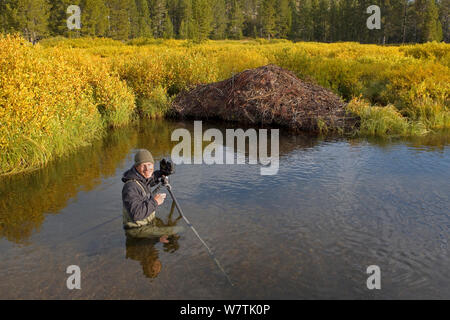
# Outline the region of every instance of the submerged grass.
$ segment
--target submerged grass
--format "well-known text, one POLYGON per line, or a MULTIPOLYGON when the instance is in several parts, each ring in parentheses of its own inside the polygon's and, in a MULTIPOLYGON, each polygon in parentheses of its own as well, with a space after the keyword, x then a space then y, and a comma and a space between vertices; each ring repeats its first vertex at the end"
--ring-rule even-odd
POLYGON ((0 175, 14 173, 41 166, 54 158, 68 153, 103 135, 107 128, 125 126, 138 115, 143 118, 163 117, 170 112, 170 103, 175 95, 198 84, 224 80, 243 70, 273 63, 292 71, 300 78, 314 82, 332 90, 348 103, 347 110, 361 117, 358 133, 368 135, 421 135, 427 132, 450 128, 449 94, 450 90, 450 45, 442 43, 430 43, 419 45, 394 46, 363 45, 356 43, 295 43, 285 40, 208 41, 198 44, 183 40, 135 39, 126 44, 116 40, 91 38, 72 39, 56 38, 44 40, 34 47, 19 36, 5 35, 0 40, 0 175))

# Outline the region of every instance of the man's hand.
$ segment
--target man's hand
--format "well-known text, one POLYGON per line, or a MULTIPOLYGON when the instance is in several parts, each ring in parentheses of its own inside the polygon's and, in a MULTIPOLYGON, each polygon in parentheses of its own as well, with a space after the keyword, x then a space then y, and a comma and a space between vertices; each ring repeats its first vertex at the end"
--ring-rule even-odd
POLYGON ((161 236, 159 241, 162 243, 169 243, 168 236, 169 235, 164 235, 162 236, 161 236))
POLYGON ((156 197, 154 197, 158 205, 158 206, 162 204, 163 204, 164 201, 166 197, 166 194, 164 193, 159 193, 154 196, 156 197))

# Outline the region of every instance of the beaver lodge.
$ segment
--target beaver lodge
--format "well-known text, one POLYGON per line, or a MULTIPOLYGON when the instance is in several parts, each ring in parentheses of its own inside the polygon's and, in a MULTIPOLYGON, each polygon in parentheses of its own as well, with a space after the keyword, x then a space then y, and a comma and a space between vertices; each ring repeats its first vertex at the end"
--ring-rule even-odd
POLYGON ((180 93, 172 103, 172 110, 175 116, 183 118, 208 119, 216 119, 264 125, 277 125, 290 128, 296 131, 308 131, 312 132, 327 131, 346 131, 355 125, 355 118, 345 113, 345 103, 331 91, 315 84, 303 81, 298 78, 291 72, 275 65, 268 65, 254 69, 246 70, 226 80, 220 82, 198 86, 188 91, 180 93))

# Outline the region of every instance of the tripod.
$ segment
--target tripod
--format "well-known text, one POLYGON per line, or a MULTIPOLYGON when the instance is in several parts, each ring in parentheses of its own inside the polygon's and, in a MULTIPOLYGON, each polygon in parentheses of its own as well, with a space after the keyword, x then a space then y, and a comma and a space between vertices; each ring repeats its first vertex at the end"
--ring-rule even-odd
POLYGON ((171 196, 180 214, 187 224, 202 243, 206 248, 209 254, 223 274, 224 274, 231 286, 233 286, 233 284, 231 280, 218 261, 214 254, 208 246, 200 236, 194 227, 189 221, 185 215, 184 214, 177 200, 174 195, 172 190, 172 186, 169 184, 169 180, 167 176, 162 176, 159 183, 152 193, 156 193, 162 186, 166 187, 166 188, 171 196))

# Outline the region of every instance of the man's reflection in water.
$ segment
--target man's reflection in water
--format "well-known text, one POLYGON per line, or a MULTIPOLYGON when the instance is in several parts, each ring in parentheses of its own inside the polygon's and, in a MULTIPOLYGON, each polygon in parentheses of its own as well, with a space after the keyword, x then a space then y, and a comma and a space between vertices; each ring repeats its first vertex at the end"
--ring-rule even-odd
POLYGON ((169 236, 161 241, 163 244, 163 250, 166 252, 173 253, 179 249, 178 239, 181 237, 175 233, 182 232, 184 228, 176 226, 177 222, 182 218, 180 214, 175 220, 172 221, 172 217, 175 207, 173 202, 171 211, 168 217, 168 222, 164 223, 161 219, 155 218, 151 226, 146 226, 139 228, 125 230, 126 238, 126 257, 140 262, 144 275, 149 278, 156 278, 162 269, 162 265, 159 259, 158 249, 154 246, 160 241, 161 234, 169 234, 169 236))

